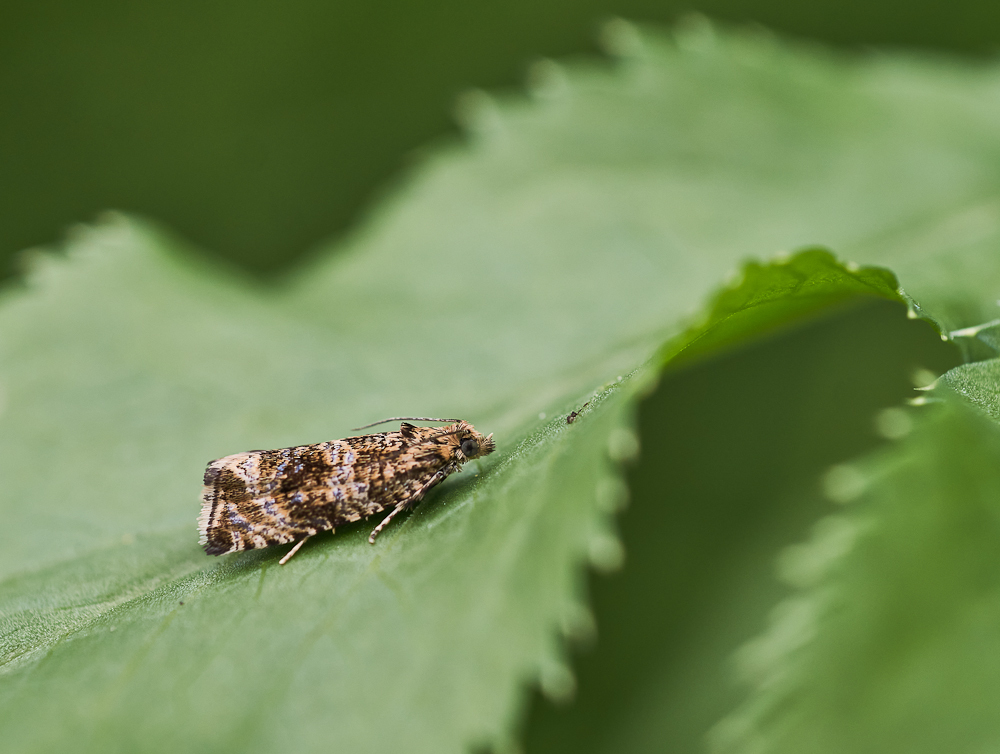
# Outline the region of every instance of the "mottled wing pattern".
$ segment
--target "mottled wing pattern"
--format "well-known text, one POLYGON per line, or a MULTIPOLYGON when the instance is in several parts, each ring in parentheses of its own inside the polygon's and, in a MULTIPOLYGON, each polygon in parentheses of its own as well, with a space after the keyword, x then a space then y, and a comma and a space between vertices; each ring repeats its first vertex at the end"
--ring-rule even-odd
POLYGON ((434 474, 453 465, 455 454, 453 438, 438 428, 425 428, 404 424, 399 432, 381 433, 277 450, 244 452, 211 462, 205 472, 199 523, 200 541, 207 553, 215 555, 291 542, 379 512, 411 498, 434 474))

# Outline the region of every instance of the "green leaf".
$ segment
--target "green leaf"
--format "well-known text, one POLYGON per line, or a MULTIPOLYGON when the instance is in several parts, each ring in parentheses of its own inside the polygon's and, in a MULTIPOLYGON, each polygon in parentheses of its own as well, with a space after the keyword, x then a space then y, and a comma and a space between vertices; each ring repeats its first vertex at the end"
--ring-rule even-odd
MULTIPOLYGON (((607 521, 622 493, 612 464, 633 452, 620 377, 590 396, 588 409, 570 426, 561 405, 609 363, 577 367, 578 377, 535 371, 544 391, 538 396, 522 361, 504 371, 510 394, 519 382, 523 403, 481 389, 501 366, 470 348, 454 354, 454 328, 424 324, 420 343, 410 343, 409 301, 398 300, 396 315, 373 314, 368 329, 337 321, 321 326, 290 312, 293 299, 239 287, 167 253, 167 240, 124 218, 75 240, 67 260, 41 259, 26 292, 9 296, 0 315, 8 402, 3 440, 4 513, 26 533, 4 554, 1 722, 7 744, 20 751, 73 750, 325 749, 332 735, 347 750, 459 751, 470 741, 496 739, 515 710, 520 679, 537 676, 553 694, 565 694, 572 683, 554 632, 586 630, 590 621, 579 587, 580 562, 616 568, 623 553, 607 521), (371 525, 353 526, 309 545, 284 568, 275 564, 286 547, 209 559, 196 545, 199 480, 206 459, 239 450, 335 437, 350 425, 404 408, 456 408, 483 429, 498 430, 499 453, 472 467, 371 547, 366 540, 371 525), (545 423, 525 414, 542 400, 559 412, 545 423)), ((462 297, 437 297, 437 315, 458 323, 478 315, 462 297)), ((407 280, 418 296, 438 271, 426 266, 427 281, 407 280)), ((334 320, 344 301, 334 299, 328 316, 334 320)))
POLYGON ((769 630, 743 647, 737 659, 751 690, 746 701, 712 731, 712 752, 892 752, 989 751, 1000 745, 996 705, 1000 695, 1000 632, 1000 584, 995 559, 1000 543, 1000 427, 952 399, 909 415, 915 430, 899 444, 861 462, 838 468, 827 480, 832 495, 850 507, 819 522, 810 541, 786 550, 779 562, 784 579, 801 591, 777 607, 769 630))
MULTIPOLYGON (((945 373, 918 411, 889 408, 879 416, 878 426, 887 438, 902 439, 897 445, 851 463, 833 467, 826 476, 827 496, 849 508, 819 521, 810 540, 787 548, 779 559, 779 573, 797 592, 774 609, 769 630, 745 644, 737 655, 739 670, 749 690, 744 700, 709 733, 709 749, 715 752, 888 752, 987 751, 1000 745, 1000 729, 995 712, 1000 693, 996 663, 989 659, 1000 655, 1000 583, 994 566, 1000 537, 1000 512, 996 491, 1000 485, 1000 359, 990 359, 956 366, 945 373)), ((951 333, 952 337, 973 339, 994 354, 996 322, 951 333)), ((963 349, 967 357, 978 351, 970 344, 963 349)))
MULTIPOLYGON (((0 707, 6 736, 23 751, 60 747, 72 731, 77 749, 107 749, 112 730, 123 751, 155 741, 158 748, 225 747, 270 750, 285 741, 306 749, 323 747, 327 731, 309 721, 325 709, 344 747, 442 751, 502 737, 515 708, 518 680, 531 673, 554 699, 570 694, 574 684, 553 631, 574 635, 592 630, 577 569, 583 560, 605 569, 619 567, 623 552, 607 521, 625 494, 609 462, 633 457, 637 447, 627 427, 632 388, 623 391, 617 379, 591 399, 572 425, 560 413, 519 440, 506 440, 474 480, 459 479, 371 548, 366 541, 368 526, 354 526, 310 545, 283 569, 272 551, 238 554, 219 563, 198 553, 192 528, 140 520, 156 513, 149 502, 116 487, 131 476, 140 485, 150 460, 92 471, 94 488, 73 490, 76 523, 108 514, 107 528, 124 525, 114 517, 115 493, 133 500, 118 509, 135 528, 74 558, 6 578, 0 596, 6 617, 0 707), (395 727, 378 724, 386 699, 407 712, 395 727), (173 699, 170 708, 149 714, 153 698, 173 699), (252 700, 226 694, 234 686, 252 689, 252 700)), ((320 370, 337 351, 322 340, 281 338, 292 322, 273 301, 242 301, 216 282, 217 293, 243 305, 222 309, 207 278, 186 276, 184 268, 157 254, 158 236, 125 220, 79 241, 68 264, 51 260, 33 280, 34 293, 11 301, 4 310, 23 326, 25 360, 53 358, 42 338, 28 338, 60 306, 72 307, 76 317, 61 316, 65 326, 116 332, 96 354, 90 338, 65 382, 82 381, 110 415, 63 389, 62 420, 89 429, 88 443, 60 447, 64 460, 46 481, 72 487, 71 471, 88 469, 97 442, 154 453, 169 439, 231 433, 212 392, 240 388, 238 333, 272 343, 278 363, 242 378, 259 380, 261 405, 248 407, 253 429, 274 401, 301 405, 299 419, 309 425, 309 408, 281 382, 283 359, 320 370), (114 281, 118 289, 95 300, 86 281, 114 281), (162 352, 171 346, 191 349, 193 357, 162 352), (120 405, 132 390, 130 414, 120 405), (143 349, 155 332, 158 347, 143 349), (146 317, 126 320, 128 310, 146 317)), ((741 337, 751 339, 789 322, 790 311, 872 294, 898 299, 891 277, 878 270, 847 271, 826 252, 810 251, 769 267, 750 265, 740 287, 723 291, 703 324, 705 333, 729 332, 742 316, 741 337)), ((194 516, 197 465, 185 477, 189 494, 175 493, 180 517, 194 516)), ((476 375, 476 361, 467 361, 462 378, 476 375)), ((72 532, 54 528, 52 535, 72 542, 72 532)), ((390 325, 377 343, 392 340, 390 325)), ((706 352, 708 335, 694 341, 706 352)), ((45 431, 37 417, 28 427, 45 431)))
POLYGON ((942 376, 941 385, 951 389, 984 411, 995 420, 1000 420, 1000 359, 995 358, 1000 354, 1000 319, 983 324, 951 332, 950 336, 962 348, 966 363, 950 370, 942 376))
POLYGON ((588 630, 589 614, 578 598, 576 561, 586 557, 602 567, 616 567, 622 547, 601 521, 621 493, 607 463, 607 438, 623 431, 615 396, 593 398, 586 420, 569 427, 561 417, 531 439, 507 448, 504 460, 438 498, 372 548, 366 541, 368 527, 354 527, 306 548, 284 567, 277 566, 275 551, 253 552, 215 563, 196 551, 191 528, 149 535, 5 582, 2 595, 5 608, 4 679, 0 692, 5 744, 18 751, 111 750, 325 750, 333 739, 346 750, 458 751, 470 737, 495 737, 521 673, 535 672, 552 695, 566 694, 573 681, 553 644, 552 628, 563 624, 567 632, 588 630))
POLYGON ((819 249, 801 251, 785 261, 772 264, 748 263, 731 286, 720 291, 709 305, 703 321, 681 336, 670 341, 660 355, 660 362, 676 369, 706 354, 713 354, 737 344, 746 344, 778 328, 800 323, 821 314, 828 317, 831 311, 846 303, 856 303, 859 298, 878 298, 905 304, 911 303, 902 292, 894 275, 886 269, 846 267, 827 251, 819 249))
MULTIPOLYGON (((631 503, 619 520, 628 555, 622 572, 591 579, 593 607, 599 629, 596 649, 575 658, 579 689, 574 704, 564 709, 536 699, 526 727, 524 750, 530 754, 666 751, 704 751, 704 734, 743 699, 732 683, 731 654, 766 624, 768 613, 788 592, 773 576, 775 552, 802 539, 816 520, 830 512, 831 503, 820 494, 817 482, 831 464, 843 463, 879 443, 872 420, 914 394, 910 377, 916 365, 941 371, 955 353, 924 324, 907 320, 900 304, 873 298, 833 310, 710 358, 699 358, 679 368, 666 367, 658 389, 640 403, 638 414, 642 461, 627 472, 631 503)), ((778 284, 788 273, 779 267, 773 276, 778 284)))
MULTIPOLYGON (((589 632, 582 564, 616 567, 623 555, 609 518, 624 496, 614 464, 637 450, 630 427, 635 391, 648 387, 644 377, 620 381, 667 341, 691 359, 743 344, 858 296, 897 299, 889 273, 843 268, 820 251, 793 258, 785 268, 748 268, 734 294, 722 292, 703 323, 690 316, 742 260, 822 242, 862 262, 891 262, 905 286, 945 330, 990 318, 1000 271, 991 246, 997 235, 996 74, 893 58, 851 64, 747 35, 723 36, 695 28, 673 42, 643 34, 618 68, 541 66, 531 102, 470 95, 462 105, 471 144, 441 149, 354 235, 277 289, 263 289, 190 260, 180 243, 125 217, 77 234, 60 257, 39 257, 22 290, 8 291, 0 309, 0 380, 6 403, 0 426, 1 515, 11 536, 0 550, 0 619, 3 627, 0 728, 18 750, 392 750, 444 752, 508 738, 521 703, 520 684, 535 677, 554 699, 568 695, 573 683, 557 633, 589 632), (458 415, 497 435, 500 452, 448 484, 371 548, 360 525, 314 541, 282 569, 271 550, 210 560, 195 545, 194 521, 204 461, 241 450, 331 439, 383 415, 458 415), (576 422, 564 419, 589 401, 576 422)), ((806 421, 792 438, 801 445, 822 434, 806 421)), ((645 467, 655 474, 666 459, 649 457, 645 467)))

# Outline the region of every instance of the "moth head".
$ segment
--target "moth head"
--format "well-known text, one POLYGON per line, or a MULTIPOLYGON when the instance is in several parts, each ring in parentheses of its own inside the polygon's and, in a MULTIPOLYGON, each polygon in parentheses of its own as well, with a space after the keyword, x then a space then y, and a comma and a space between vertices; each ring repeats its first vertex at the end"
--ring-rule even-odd
POLYGON ((476 431, 471 425, 466 424, 464 429, 459 436, 459 450, 466 460, 470 460, 490 454, 495 450, 495 445, 492 437, 492 433, 488 436, 484 436, 476 431))

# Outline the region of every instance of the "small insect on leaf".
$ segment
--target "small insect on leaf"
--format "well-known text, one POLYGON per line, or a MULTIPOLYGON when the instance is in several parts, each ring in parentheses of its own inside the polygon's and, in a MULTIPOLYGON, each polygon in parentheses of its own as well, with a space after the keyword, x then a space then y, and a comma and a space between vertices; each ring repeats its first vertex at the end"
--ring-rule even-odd
POLYGON ((583 410, 589 405, 590 401, 584 404, 579 409, 572 412, 567 416, 566 420, 567 424, 572 424, 576 420, 583 410))
POLYGON ((496 449, 491 435, 481 435, 471 424, 461 420, 398 417, 359 428, 363 429, 389 421, 402 421, 399 430, 275 450, 243 452, 210 462, 205 472, 201 514, 198 521, 201 544, 211 556, 293 542, 295 546, 278 562, 285 564, 311 535, 385 511, 390 511, 368 537, 370 544, 395 516, 419 502, 425 494, 468 461, 490 454, 496 449), (452 423, 442 427, 418 427, 407 421, 440 421, 452 423))

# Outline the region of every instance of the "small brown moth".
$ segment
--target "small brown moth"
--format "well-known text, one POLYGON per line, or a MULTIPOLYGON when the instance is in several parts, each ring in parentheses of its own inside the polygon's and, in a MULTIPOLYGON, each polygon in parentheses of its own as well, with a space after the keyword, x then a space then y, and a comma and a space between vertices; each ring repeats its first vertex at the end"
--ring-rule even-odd
POLYGON ((198 521, 201 544, 210 556, 292 542, 297 543, 278 563, 285 564, 312 535, 391 509, 369 537, 370 544, 395 516, 416 504, 431 488, 462 467, 465 462, 494 452, 493 435, 483 436, 469 423, 456 419, 397 417, 356 428, 363 429, 391 421, 402 421, 399 432, 386 432, 276 450, 243 452, 210 462, 205 472, 201 514, 198 521), (445 427, 417 427, 406 421, 452 422, 445 427))

